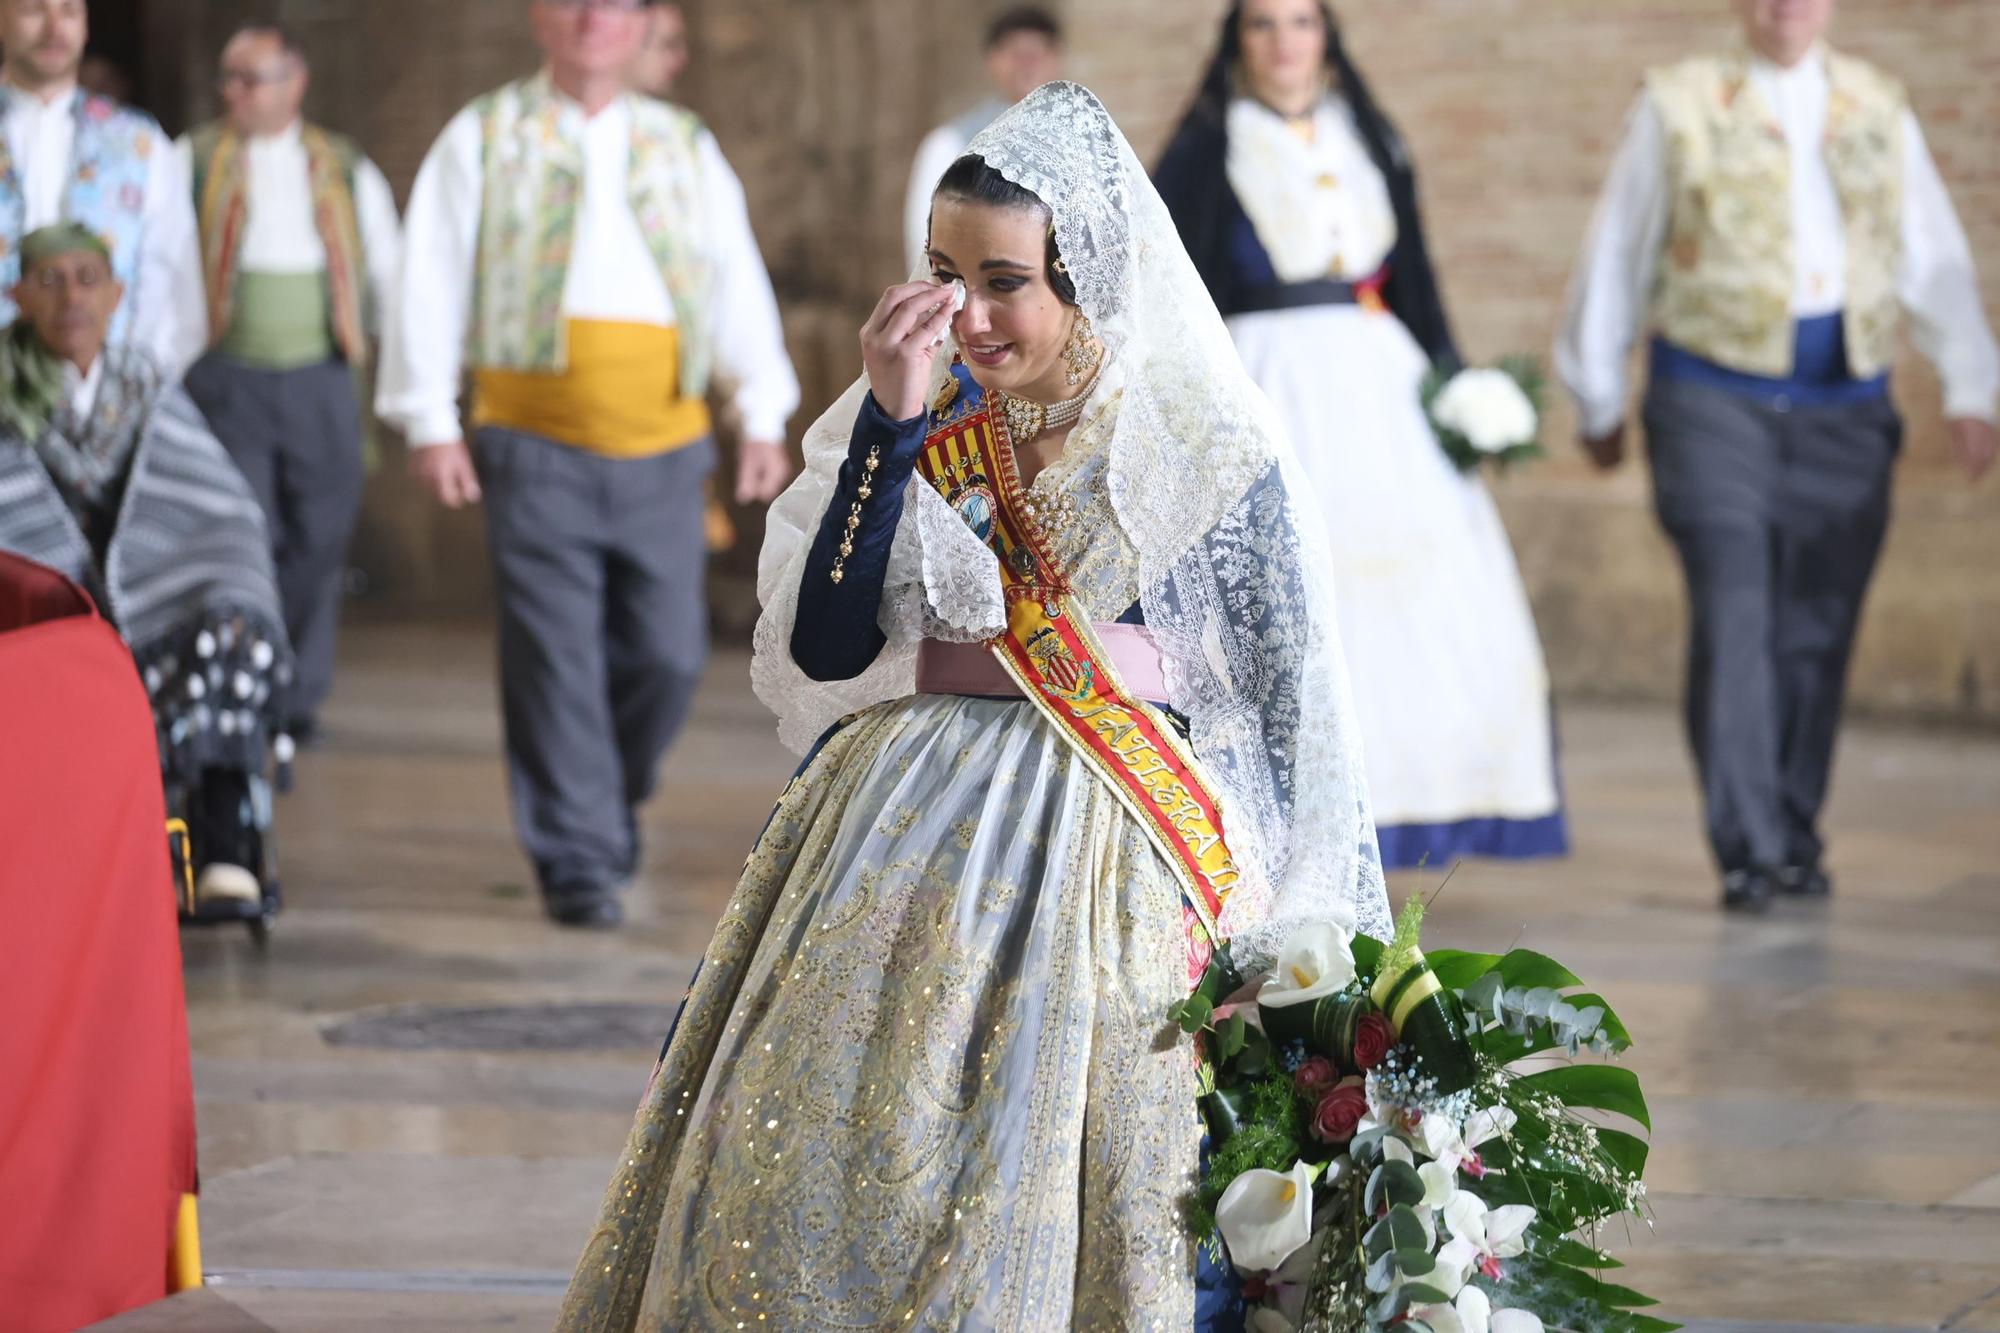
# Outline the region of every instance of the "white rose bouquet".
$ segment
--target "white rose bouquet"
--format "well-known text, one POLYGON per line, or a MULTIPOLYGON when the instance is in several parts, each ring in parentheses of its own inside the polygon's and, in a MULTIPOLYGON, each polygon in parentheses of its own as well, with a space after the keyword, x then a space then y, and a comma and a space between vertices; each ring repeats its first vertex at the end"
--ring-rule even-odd
POLYGON ((1435 369, 1422 384, 1422 402, 1441 447, 1463 473, 1489 462, 1502 469, 1542 454, 1539 437, 1545 381, 1540 365, 1530 356, 1505 357, 1496 367, 1466 369, 1450 374, 1435 369))

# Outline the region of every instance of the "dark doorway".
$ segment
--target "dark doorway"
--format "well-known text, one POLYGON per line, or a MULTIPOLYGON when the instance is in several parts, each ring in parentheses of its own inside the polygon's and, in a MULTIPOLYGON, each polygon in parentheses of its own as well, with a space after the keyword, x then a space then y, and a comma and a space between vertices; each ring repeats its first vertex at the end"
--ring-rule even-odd
POLYGON ((160 111, 149 83, 144 50, 143 12, 146 0, 89 0, 91 35, 81 79, 89 89, 128 101, 156 114, 160 111))

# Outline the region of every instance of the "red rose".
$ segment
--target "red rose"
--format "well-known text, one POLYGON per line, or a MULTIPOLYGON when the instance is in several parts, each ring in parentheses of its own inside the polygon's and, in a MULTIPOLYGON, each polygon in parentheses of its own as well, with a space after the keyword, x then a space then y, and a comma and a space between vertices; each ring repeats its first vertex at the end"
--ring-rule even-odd
POLYGON ((1295 1072, 1294 1079, 1296 1091, 1302 1098, 1317 1103, 1339 1083, 1339 1073, 1331 1061, 1323 1057, 1315 1056, 1303 1061, 1295 1072))
POLYGON ((1334 1145, 1343 1145, 1351 1141, 1361 1120, 1369 1110, 1361 1079, 1349 1078, 1322 1097, 1314 1113, 1311 1131, 1314 1137, 1322 1142, 1334 1145))
POLYGON ((1372 1070, 1382 1062, 1388 1052, 1396 1043, 1396 1035, 1388 1020, 1379 1013, 1370 1013, 1361 1019, 1356 1030, 1353 1051, 1353 1066, 1362 1071, 1372 1070))

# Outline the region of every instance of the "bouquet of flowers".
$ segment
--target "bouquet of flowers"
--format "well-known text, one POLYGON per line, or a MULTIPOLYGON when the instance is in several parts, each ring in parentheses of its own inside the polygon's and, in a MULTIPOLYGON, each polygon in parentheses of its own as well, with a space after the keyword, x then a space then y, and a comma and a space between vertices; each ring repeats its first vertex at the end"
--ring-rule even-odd
POLYGON ((1541 1333, 1545 1329, 1662 1333, 1677 1326, 1636 1312, 1653 1301, 1602 1276, 1619 1265, 1596 1244, 1603 1224, 1620 1215, 1644 1215, 1645 1139, 1602 1122, 1608 1114, 1650 1128, 1637 1077, 1611 1064, 1572 1062, 1579 1053, 1615 1054, 1630 1038, 1611 1009, 1556 961, 1523 949, 1500 955, 1418 949, 1423 907, 1413 900, 1386 943, 1329 924, 1304 927, 1288 942, 1271 976, 1244 979, 1221 947, 1175 1019, 1206 1048, 1203 1106, 1213 1152, 1189 1220, 1205 1244, 1221 1246, 1244 1279, 1253 1333, 1373 1333, 1541 1333))
POLYGON ((1541 367, 1531 356, 1506 357, 1494 367, 1466 369, 1450 374, 1435 368, 1424 380, 1420 397, 1433 429, 1444 451, 1461 472, 1468 472, 1489 461, 1502 469, 1542 454, 1539 438, 1545 383, 1541 367))

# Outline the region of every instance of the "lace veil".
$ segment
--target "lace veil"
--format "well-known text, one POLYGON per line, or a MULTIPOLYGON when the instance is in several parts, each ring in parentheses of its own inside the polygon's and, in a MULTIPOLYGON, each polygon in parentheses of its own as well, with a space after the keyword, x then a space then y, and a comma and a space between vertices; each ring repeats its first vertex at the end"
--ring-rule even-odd
MULTIPOLYGON (((1110 352, 1079 429, 1109 432, 1108 488, 1122 533, 1139 556, 1142 612, 1164 658, 1171 706, 1189 721, 1195 754, 1222 798, 1226 834, 1244 874, 1221 924, 1246 968, 1268 965, 1293 927, 1306 920, 1341 920, 1385 938, 1389 915, 1335 621, 1325 540, 1303 479, 1268 402, 1250 380, 1154 186, 1100 101, 1082 86, 1061 81, 1040 88, 997 119, 967 149, 1050 206, 1057 241, 1082 307, 1110 352)), ((788 654, 805 557, 828 504, 868 382, 864 375, 807 433, 805 471, 773 506, 761 558, 753 685, 779 718, 782 739, 801 752, 834 720, 868 705, 913 693, 916 646, 926 636, 969 642, 993 637, 1005 624, 995 558, 930 486, 911 484, 894 543, 878 621, 889 642, 873 666, 852 681, 813 683, 788 654)))

